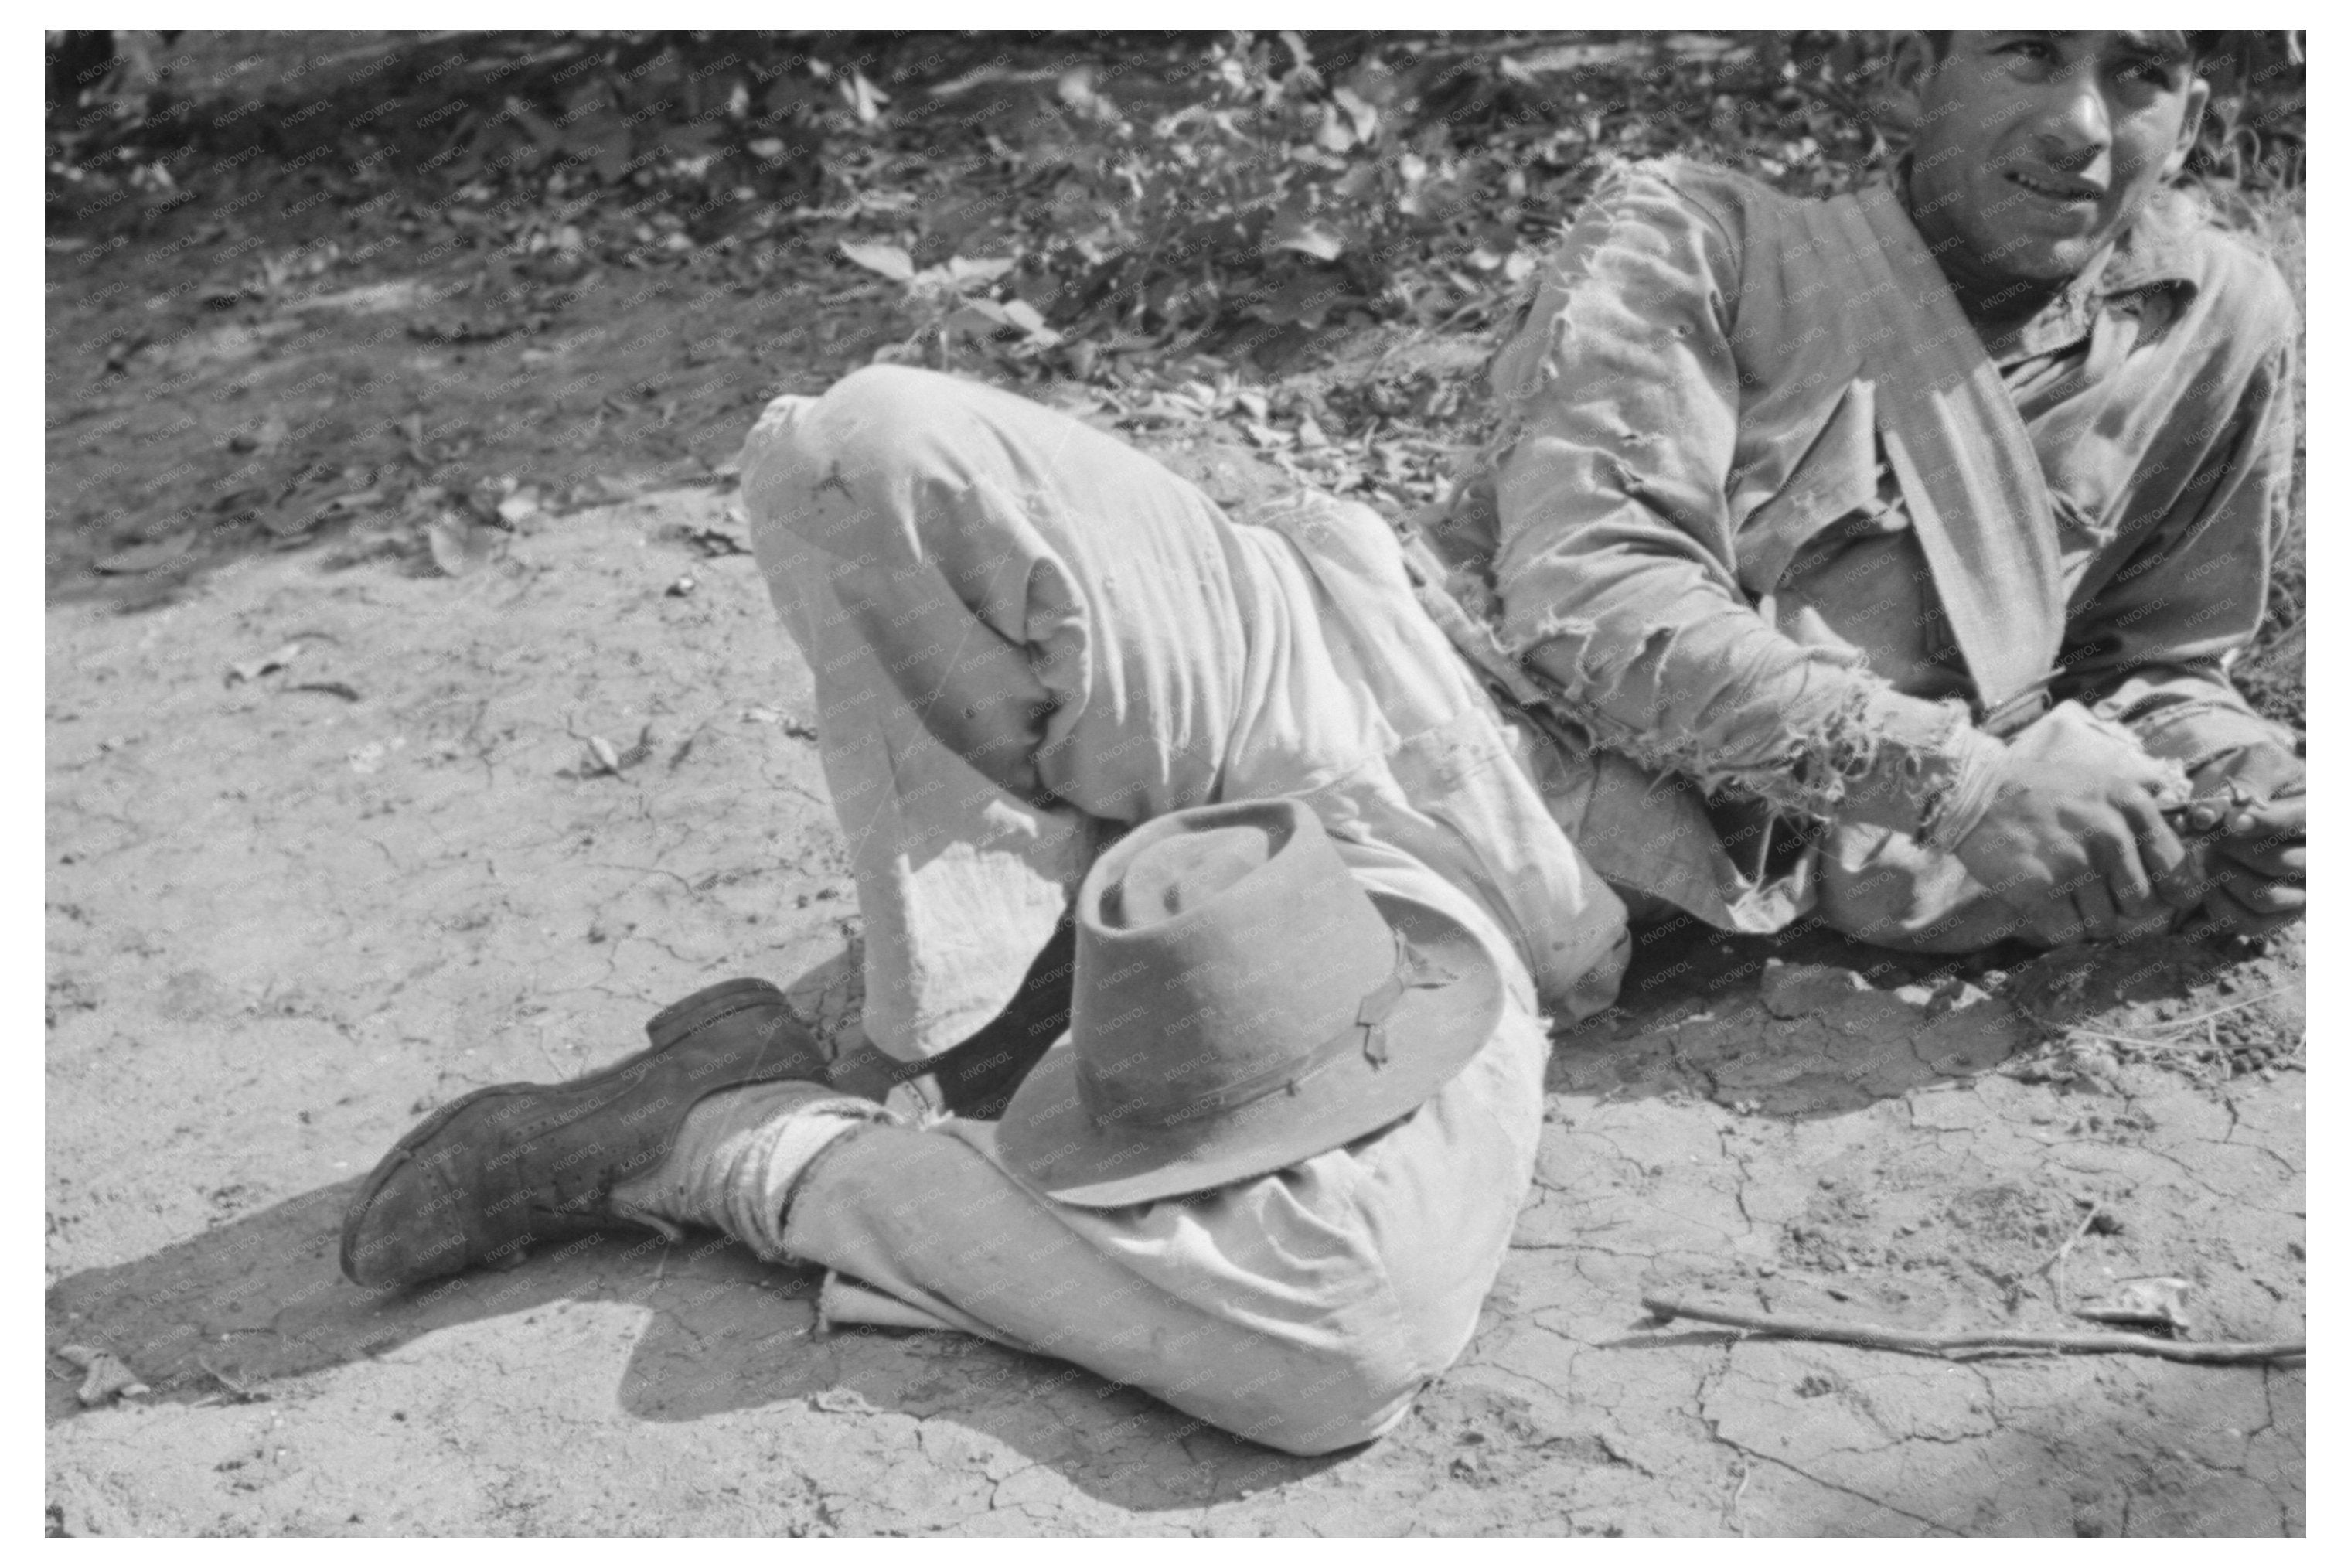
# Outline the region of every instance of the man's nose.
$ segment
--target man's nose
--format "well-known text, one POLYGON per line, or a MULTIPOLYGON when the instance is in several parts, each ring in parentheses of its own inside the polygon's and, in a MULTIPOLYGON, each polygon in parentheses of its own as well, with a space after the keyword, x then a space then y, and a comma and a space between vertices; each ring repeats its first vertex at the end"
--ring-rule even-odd
POLYGON ((2105 97, 2095 73, 2090 70, 2066 72, 2053 82, 2053 96, 2036 130, 2049 156, 2071 168, 2085 163, 2105 151, 2112 145, 2112 124, 2105 97))

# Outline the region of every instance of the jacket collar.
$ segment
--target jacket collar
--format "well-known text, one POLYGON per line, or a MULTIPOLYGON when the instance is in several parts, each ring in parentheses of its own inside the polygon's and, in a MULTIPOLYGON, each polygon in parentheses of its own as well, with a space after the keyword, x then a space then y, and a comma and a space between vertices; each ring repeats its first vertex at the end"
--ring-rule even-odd
MULTIPOLYGON (((2061 351, 2087 339, 2101 315, 2110 310, 2137 316, 2151 303, 2146 297, 2153 291, 2178 291, 2174 305, 2183 305, 2199 287, 2186 237, 2202 225, 2202 213, 2196 198, 2175 186, 2158 191, 2138 218, 2033 316, 2005 335, 1993 357, 2003 365, 2061 351)), ((1893 181, 1907 204, 1908 165, 1907 159, 1896 168, 1893 181)))
POLYGON ((2108 298, 2150 287, 2174 287, 2192 296, 2199 285, 2188 237, 2204 225, 2204 214, 2196 197, 2176 187, 2159 191, 2136 222, 2111 246, 2098 276, 2097 293, 2108 298))

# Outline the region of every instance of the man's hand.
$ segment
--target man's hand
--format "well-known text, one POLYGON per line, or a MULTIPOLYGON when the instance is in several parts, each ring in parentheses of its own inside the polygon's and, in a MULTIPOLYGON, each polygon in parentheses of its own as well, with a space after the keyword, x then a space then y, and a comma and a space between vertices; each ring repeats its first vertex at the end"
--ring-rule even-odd
POLYGON ((2188 909, 2208 889, 2197 887, 2189 856, 2163 810, 2176 805, 2177 771, 2147 754, 2126 732, 2096 719, 2075 702, 2058 706, 2010 741, 2001 763, 1991 805, 1980 822, 1955 848, 1970 873, 2053 945, 2090 938, 2108 939, 2145 926, 2159 902, 2188 909))
POLYGON ((2271 932, 2301 918, 2306 906, 2306 806, 2304 763, 2281 746, 2262 743, 2209 764, 2195 774, 2195 799, 2185 817, 2190 831, 2212 833, 2201 913, 2215 925, 2249 936, 2271 932))

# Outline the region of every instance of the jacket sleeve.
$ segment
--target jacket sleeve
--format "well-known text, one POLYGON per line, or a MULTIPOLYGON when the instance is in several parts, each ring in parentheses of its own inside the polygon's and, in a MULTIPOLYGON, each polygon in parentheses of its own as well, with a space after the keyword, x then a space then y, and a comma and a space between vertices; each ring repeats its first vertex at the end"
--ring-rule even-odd
POLYGON ((1740 264, 1735 222, 1677 184, 1672 169, 1636 164, 1614 172, 1597 188, 1542 273, 1524 322, 1495 361, 1499 538, 1495 573, 1504 644, 1550 681, 1598 744, 1640 762, 1822 819, 1843 817, 1925 834, 1959 771, 2000 745, 1971 727, 1962 706, 1905 696, 1842 650, 1799 644, 1761 615, 1740 590, 1727 489, 1738 438, 1740 374, 1732 349, 1740 264))
POLYGON ((2256 715, 2227 676, 2227 662, 2251 643, 2264 618, 2273 548, 2289 505, 2294 440, 2292 390, 2295 383, 2291 299, 2269 302, 2285 314, 2281 342, 2262 356, 2233 408, 2223 410, 2218 435, 2203 449, 2179 455, 2196 470, 2143 545, 2070 627, 2064 669, 2053 694, 2075 697, 2130 727, 2151 753, 2179 760, 2189 770, 2260 740, 2294 745, 2292 734, 2256 715))

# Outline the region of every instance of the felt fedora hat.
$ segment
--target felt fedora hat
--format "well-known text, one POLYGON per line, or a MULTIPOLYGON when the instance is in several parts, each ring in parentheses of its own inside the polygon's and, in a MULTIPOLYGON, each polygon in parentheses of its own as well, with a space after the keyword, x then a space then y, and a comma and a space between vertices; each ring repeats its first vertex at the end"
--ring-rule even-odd
POLYGON ((1006 1107, 997 1145, 1012 1173, 1047 1197, 1077 1206, 1106 1208, 1197 1192, 1279 1170, 1360 1137, 1409 1113, 1458 1072, 1487 1042, 1503 1010, 1503 980, 1484 946, 1464 925, 1433 906, 1359 883, 1305 803, 1280 797, 1180 810, 1145 822, 1102 855, 1081 883, 1076 906, 1073 994, 1069 1034, 1040 1060, 1006 1107))

